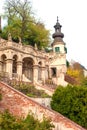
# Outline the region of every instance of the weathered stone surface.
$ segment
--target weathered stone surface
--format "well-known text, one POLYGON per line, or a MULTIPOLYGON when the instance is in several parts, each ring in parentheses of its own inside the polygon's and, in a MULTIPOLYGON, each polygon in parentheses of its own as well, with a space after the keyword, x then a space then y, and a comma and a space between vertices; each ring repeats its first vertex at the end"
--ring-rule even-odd
POLYGON ((15 115, 20 116, 25 116, 23 117, 27 116, 27 114, 31 111, 33 114, 34 112, 35 117, 39 119, 40 120, 45 116, 49 118, 51 118, 51 119, 55 126, 55 129, 52 130, 86 130, 72 121, 66 118, 60 114, 48 108, 43 106, 44 105, 41 105, 25 95, 11 87, 6 84, 2 82, 0 82, 0 86, 2 93, 2 101, 0 101, 0 111, 5 111, 3 110, 7 109, 12 113, 15 115))
MULTIPOLYGON (((50 46, 51 51, 47 53, 47 52, 43 50, 43 48, 40 50, 39 51, 35 42, 35 47, 28 45, 26 45, 22 44, 20 36, 19 39, 19 43, 13 42, 12 39, 10 32, 8 35, 8 40, 0 39, 0 72, 3 72, 8 73, 10 79, 15 79, 21 81, 29 82, 33 82, 36 86, 37 83, 41 83, 42 84, 46 83, 46 80, 51 79, 53 83, 53 84, 66 86, 67 84, 67 83, 64 79, 67 68, 66 65, 66 46, 63 40, 62 40, 64 35, 61 32, 61 25, 60 27, 58 22, 54 27, 55 28, 55 32, 53 35, 54 40, 52 46, 50 46)), ((48 49, 49 51, 49 48, 48 49)))

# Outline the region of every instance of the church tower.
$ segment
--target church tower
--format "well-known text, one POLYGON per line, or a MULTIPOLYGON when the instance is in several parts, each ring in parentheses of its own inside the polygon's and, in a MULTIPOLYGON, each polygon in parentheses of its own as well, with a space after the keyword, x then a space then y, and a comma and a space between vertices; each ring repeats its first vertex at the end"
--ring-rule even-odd
POLYGON ((66 63, 66 56, 67 50, 65 44, 64 40, 63 42, 64 35, 61 31, 61 27, 62 27, 59 22, 58 20, 58 16, 57 19, 57 21, 55 27, 54 25, 55 31, 52 36, 53 38, 54 39, 52 45, 51 43, 52 47, 53 53, 51 58, 49 59, 51 59, 49 63, 51 64, 49 64, 50 76, 51 80, 52 78, 53 83, 58 84, 56 85, 61 85, 65 86, 67 84, 65 80, 65 74, 67 70, 66 63))
POLYGON ((55 32, 52 36, 54 40, 52 44, 53 50, 53 52, 58 53, 66 53, 67 51, 67 49, 66 49, 64 41, 63 42, 64 35, 61 31, 61 27, 62 27, 58 21, 58 16, 57 18, 57 22, 55 26, 54 25, 55 31, 55 32))

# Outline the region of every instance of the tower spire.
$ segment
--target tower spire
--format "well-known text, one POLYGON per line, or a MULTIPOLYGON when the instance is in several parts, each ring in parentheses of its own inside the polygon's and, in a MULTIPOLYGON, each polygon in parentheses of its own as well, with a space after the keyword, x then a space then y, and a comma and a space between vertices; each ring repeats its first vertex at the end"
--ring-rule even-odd
POLYGON ((61 27, 62 27, 60 23, 59 24, 58 15, 57 17, 57 21, 54 27, 55 29, 55 31, 52 36, 53 38, 54 39, 52 45, 51 43, 53 51, 54 52, 58 54, 59 53, 65 53, 63 54, 67 53, 65 51, 65 44, 63 40, 64 35, 61 31, 61 27))
POLYGON ((57 17, 57 24, 58 22, 58 15, 57 17))
POLYGON ((54 24, 55 32, 52 36, 54 39, 54 41, 61 41, 59 42, 64 41, 61 39, 65 36, 64 35, 61 31, 61 27, 62 27, 59 22, 58 17, 57 15, 57 21, 55 26, 54 24))

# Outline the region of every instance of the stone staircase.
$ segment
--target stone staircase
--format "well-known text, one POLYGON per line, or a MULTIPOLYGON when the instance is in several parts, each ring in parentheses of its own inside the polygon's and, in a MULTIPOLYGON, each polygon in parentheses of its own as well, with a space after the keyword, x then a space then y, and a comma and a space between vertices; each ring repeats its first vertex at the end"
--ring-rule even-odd
MULTIPOLYGON (((27 81, 26 82, 24 81, 19 81, 15 79, 17 78, 10 79, 8 75, 8 73, 4 72, 3 74, 1 71, 0 75, 0 79, 3 83, 4 82, 9 85, 13 87, 13 86, 17 85, 16 86, 20 85, 18 86, 22 85, 26 84, 27 85, 31 85, 29 84, 33 85, 34 84, 30 81, 31 82, 27 81)), ((44 90, 48 95, 52 96, 54 91, 56 87, 57 86, 52 83, 47 83, 43 85, 42 83, 36 83, 34 86, 37 88, 35 89, 44 90)))
POLYGON ((18 91, 10 86, 3 82, 0 82, 0 87, 2 95, 2 101, 0 101, 0 111, 5 111, 3 110, 7 109, 12 113, 15 115, 19 116, 26 117, 29 112, 32 112, 36 118, 39 118, 37 119, 42 120, 43 116, 44 116, 51 119, 53 124, 54 124, 55 128, 52 129, 55 130, 86 130, 80 126, 67 118, 62 115, 61 114, 54 111, 53 110, 42 105, 33 100, 22 93, 18 91))

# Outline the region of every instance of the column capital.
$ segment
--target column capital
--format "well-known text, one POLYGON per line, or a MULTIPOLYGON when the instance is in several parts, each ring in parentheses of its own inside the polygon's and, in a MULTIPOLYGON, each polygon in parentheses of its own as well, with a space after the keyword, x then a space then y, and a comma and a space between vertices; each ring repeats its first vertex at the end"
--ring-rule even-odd
POLYGON ((17 65, 22 65, 23 62, 21 61, 17 61, 17 65))
POLYGON ((47 67, 43 66, 41 68, 42 70, 46 70, 44 69, 47 67))
POLYGON ((6 59, 5 61, 8 63, 12 63, 13 61, 13 59, 6 59))
POLYGON ((38 65, 33 65, 33 68, 38 68, 38 65))

